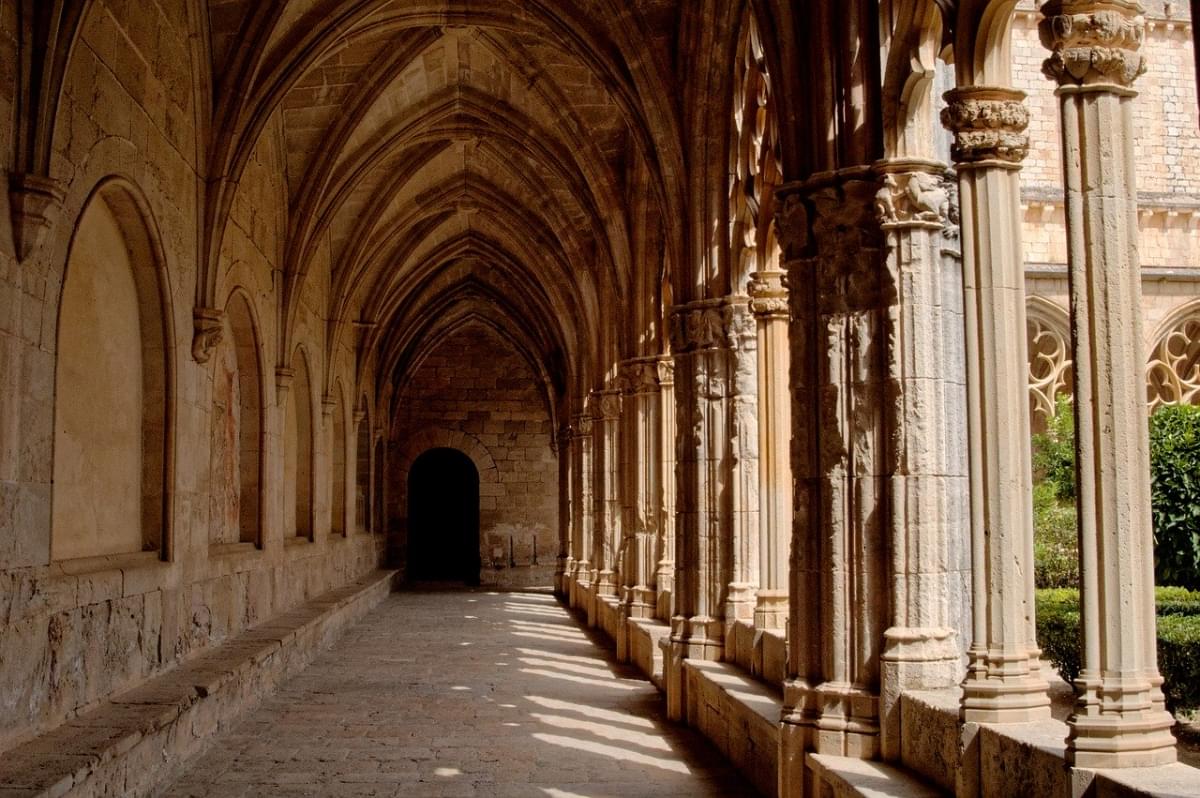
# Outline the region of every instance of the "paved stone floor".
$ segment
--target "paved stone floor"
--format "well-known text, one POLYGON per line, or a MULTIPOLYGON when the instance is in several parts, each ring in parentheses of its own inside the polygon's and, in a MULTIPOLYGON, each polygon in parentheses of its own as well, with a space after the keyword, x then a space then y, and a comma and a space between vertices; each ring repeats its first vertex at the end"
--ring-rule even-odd
POLYGON ((277 796, 537 796, 552 798, 751 796, 755 794, 707 743, 690 731, 666 720, 657 690, 612 659, 549 594, 464 591, 405 592, 393 595, 303 672, 288 681, 188 767, 162 794, 174 798, 277 796))

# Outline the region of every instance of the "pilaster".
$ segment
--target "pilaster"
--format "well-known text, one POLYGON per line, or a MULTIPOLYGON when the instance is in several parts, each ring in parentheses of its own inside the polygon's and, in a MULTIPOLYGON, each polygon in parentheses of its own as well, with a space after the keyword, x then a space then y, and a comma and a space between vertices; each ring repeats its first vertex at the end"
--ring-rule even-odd
POLYGON ((625 361, 620 369, 624 408, 621 437, 623 488, 623 506, 622 610, 625 617, 648 618, 655 616, 656 599, 657 543, 662 512, 660 473, 661 466, 659 421, 660 409, 658 357, 648 357, 625 361))
POLYGON ((970 511, 972 554, 972 643, 968 651, 968 671, 963 684, 962 718, 969 722, 1018 722, 1049 718, 1047 684, 1041 676, 1034 624, 1033 545, 1023 259, 1019 205, 1019 167, 1028 150, 1028 115, 1022 92, 1007 87, 965 86, 948 92, 941 122, 955 135, 951 153, 959 173, 966 332, 968 430, 970 441, 970 511))
POLYGON ((585 412, 575 417, 572 424, 571 452, 572 464, 572 525, 574 532, 572 540, 572 570, 570 584, 570 604, 573 608, 587 609, 587 594, 591 587, 592 580, 590 559, 592 550, 593 512, 593 492, 594 466, 592 453, 593 433, 591 416, 585 412))
POLYGON ((670 355, 659 358, 657 366, 659 386, 660 429, 659 454, 661 461, 660 473, 662 502, 657 545, 656 586, 656 608, 655 617, 668 622, 674 613, 675 553, 676 548, 675 531, 676 472, 675 468, 676 452, 676 410, 674 386, 674 362, 670 355))
POLYGON ((1043 71, 1056 82, 1061 114, 1075 390, 1077 494, 1081 571, 1082 670, 1075 682, 1077 700, 1069 724, 1068 759, 1078 767, 1095 768, 1150 766, 1176 761, 1171 715, 1166 712, 1157 665, 1148 434, 1145 407, 1136 180, 1133 121, 1134 81, 1146 70, 1141 49, 1145 24, 1140 3, 1121 0, 1087 1, 1051 0, 1042 7, 1041 38, 1051 52, 1043 71))
POLYGON ((732 375, 728 400, 731 426, 729 436, 730 480, 730 510, 732 545, 723 617, 727 628, 735 621, 753 622, 759 583, 760 497, 758 374, 759 367, 757 323, 750 309, 748 297, 730 297, 726 304, 727 333, 731 352, 732 375))
POLYGON ((593 565, 596 575, 595 585, 596 596, 618 596, 619 547, 622 542, 620 484, 620 459, 619 454, 622 399, 620 390, 612 389, 594 393, 597 489, 595 495, 595 533, 593 539, 593 565))

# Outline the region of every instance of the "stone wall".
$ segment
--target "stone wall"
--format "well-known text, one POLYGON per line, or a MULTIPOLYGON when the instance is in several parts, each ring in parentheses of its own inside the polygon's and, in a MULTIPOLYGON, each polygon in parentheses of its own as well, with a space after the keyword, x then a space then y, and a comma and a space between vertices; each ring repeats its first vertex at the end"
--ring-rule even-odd
POLYGON ((511 536, 516 564, 522 569, 532 565, 535 540, 538 563, 548 568, 546 585, 557 553, 558 493, 558 464, 552 447, 552 423, 536 378, 529 365, 512 347, 488 328, 473 325, 443 340, 420 364, 398 398, 393 440, 399 457, 395 458, 391 493, 395 515, 406 517, 407 468, 421 453, 437 446, 458 448, 471 457, 480 473, 480 554, 486 574, 494 558, 494 548, 501 548, 501 564, 507 568, 511 536), (442 433, 435 439, 430 433, 442 433))
MULTIPOLYGON (((228 413, 231 393, 212 389, 228 377, 229 357, 195 357, 191 348, 202 251, 198 142, 209 136, 197 121, 207 112, 207 67, 193 46, 195 23, 185 3, 131 3, 100 0, 90 5, 65 72, 50 148, 48 176, 63 201, 51 204, 44 233, 22 256, 6 231, 0 245, 0 616, 0 750, 54 726, 114 692, 162 671, 239 631, 327 590, 347 583, 378 566, 383 538, 366 534, 330 535, 330 414, 341 411, 350 426, 355 378, 351 341, 328 346, 322 298, 328 295, 328 263, 314 262, 294 315, 283 320, 280 272, 288 200, 280 152, 270 119, 237 189, 216 260, 216 310, 222 310, 235 294, 245 298, 254 327, 250 345, 261 376, 262 509, 247 530, 237 530, 236 511, 229 504, 240 469, 214 466, 227 453, 213 450, 215 413, 228 413), (119 252, 90 252, 91 260, 133 258, 161 292, 154 317, 142 321, 158 331, 166 419, 140 431, 166 458, 157 470, 164 495, 153 497, 162 532, 141 551, 99 546, 89 558, 70 548, 52 556, 56 407, 88 407, 89 396, 56 394, 59 308, 76 229, 85 212, 111 196, 125 240, 119 252), (280 394, 276 377, 284 336, 286 323, 288 348, 304 346, 311 363, 315 486, 312 540, 284 541, 280 394)), ((15 2, 0 2, 0 107, 9 108, 16 91, 15 2)), ((11 153, 14 126, 0 124, 0 153, 11 153)))

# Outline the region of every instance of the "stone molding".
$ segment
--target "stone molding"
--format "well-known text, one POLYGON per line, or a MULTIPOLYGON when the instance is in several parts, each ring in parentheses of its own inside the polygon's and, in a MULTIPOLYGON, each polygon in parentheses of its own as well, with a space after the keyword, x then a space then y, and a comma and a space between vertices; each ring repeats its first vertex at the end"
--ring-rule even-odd
POLYGON ((632 395, 656 393, 660 390, 661 384, 659 375, 661 358, 652 355, 652 357, 636 358, 624 361, 619 366, 619 389, 623 395, 632 395))
POLYGON ((1146 71, 1145 56, 1139 52, 1145 35, 1145 21, 1140 3, 1123 0, 1106 0, 1102 3, 1091 0, 1051 0, 1041 8, 1045 17, 1039 25, 1040 38, 1051 54, 1043 64, 1043 72, 1064 87, 1104 85, 1129 89, 1136 79, 1146 71))
POLYGON ((40 175, 14 172, 9 174, 9 196, 13 243, 18 261, 24 262, 40 249, 48 231, 58 220, 65 198, 65 191, 62 183, 55 179, 40 175))
POLYGON ((1026 94, 1020 90, 1004 87, 971 86, 954 89, 943 95, 948 104, 941 114, 942 124, 954 134, 951 157, 958 164, 977 164, 982 163, 1019 165, 1028 154, 1029 138, 1027 133, 1030 117, 1024 102, 1026 94))
POLYGON ((945 178, 943 165, 933 162, 897 162, 881 164, 883 186, 875 194, 875 210, 878 221, 884 228, 901 226, 940 229, 950 223, 953 216, 950 191, 945 178))
POLYGON ((196 307, 193 311, 193 319, 194 331, 191 351, 193 359, 201 365, 207 364, 210 360, 214 351, 223 339, 225 315, 224 311, 212 308, 196 307))
POLYGON ((701 350, 728 349, 740 349, 743 342, 754 337, 752 320, 747 297, 725 297, 717 299, 698 301, 676 306, 672 309, 671 328, 672 354, 678 355, 701 350))

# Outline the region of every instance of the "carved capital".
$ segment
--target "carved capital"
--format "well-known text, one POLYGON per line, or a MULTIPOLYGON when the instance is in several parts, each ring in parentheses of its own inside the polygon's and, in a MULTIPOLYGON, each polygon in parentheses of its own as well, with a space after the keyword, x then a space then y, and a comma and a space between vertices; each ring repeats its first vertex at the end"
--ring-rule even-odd
POLYGON ((758 318, 787 318, 789 310, 787 289, 784 283, 784 273, 780 271, 760 271, 754 273, 748 287, 750 299, 749 307, 752 313, 758 318))
POLYGON ((209 362, 215 349, 223 339, 225 314, 222 310, 197 307, 193 312, 194 332, 192 346, 192 356, 196 362, 203 365, 209 362))
POLYGON ((33 174, 9 173, 9 195, 13 242, 17 259, 22 262, 31 257, 43 244, 48 230, 57 220, 62 208, 65 192, 60 182, 51 178, 33 174))
POLYGON ((616 390, 608 390, 599 393, 597 406, 598 410, 597 418, 603 420, 607 421, 615 419, 619 417, 621 409, 621 393, 616 390))
POLYGON ((1029 113, 1024 104, 1025 93, 1015 89, 1000 87, 966 87, 948 91, 944 96, 948 104, 941 116, 943 125, 954 134, 952 157, 956 163, 966 164, 984 162, 1020 163, 1028 154, 1029 140, 1026 132, 1029 122, 1029 113))
POLYGON ((333 395, 325 395, 322 399, 322 413, 325 418, 332 418, 335 410, 337 407, 337 402, 333 395))
POLYGON ((702 302, 678 306, 673 311, 671 334, 673 351, 679 353, 722 346, 726 343, 726 320, 719 302, 702 302))
POLYGON ((776 224, 777 238, 785 260, 793 260, 802 256, 809 243, 809 219, 808 210, 801 196, 796 190, 794 184, 780 190, 777 194, 776 215, 776 224))
POLYGON ((579 438, 590 436, 592 433, 592 417, 588 412, 575 416, 572 426, 572 433, 574 437, 579 438))
POLYGON ((367 411, 364 409, 356 409, 353 414, 353 422, 356 427, 362 424, 367 419, 367 411))
POLYGON ((620 387, 623 393, 632 395, 639 394, 653 393, 659 390, 657 358, 639 358, 623 362, 620 368, 620 387))
POLYGON ((674 360, 669 357, 665 357, 658 360, 657 365, 657 374, 659 383, 661 387, 668 387, 674 385, 674 360))
POLYGON ((285 399, 293 383, 295 376, 295 370, 291 368, 281 367, 276 367, 276 384, 279 402, 281 402, 285 399))
POLYGON ((952 220, 951 195, 944 178, 945 169, 941 164, 920 162, 885 162, 880 166, 883 171, 882 186, 877 192, 875 198, 876 217, 881 224, 887 226, 913 226, 940 229, 952 220))
POLYGON ((1146 69, 1144 56, 1139 52, 1145 35, 1145 22, 1141 5, 1127 0, 1050 0, 1041 9, 1045 17, 1039 25, 1041 42, 1052 52, 1043 65, 1043 72, 1062 86, 1076 86, 1114 84, 1127 89, 1146 69))

